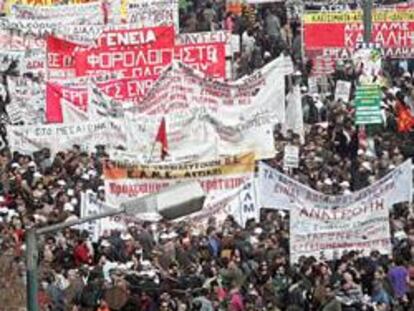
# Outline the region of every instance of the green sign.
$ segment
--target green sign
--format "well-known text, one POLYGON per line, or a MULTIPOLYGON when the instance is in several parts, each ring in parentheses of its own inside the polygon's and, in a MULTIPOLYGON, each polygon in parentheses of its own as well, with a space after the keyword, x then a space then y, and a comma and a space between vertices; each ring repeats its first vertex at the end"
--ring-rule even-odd
POLYGON ((357 86, 355 101, 356 112, 355 113, 355 123, 363 125, 364 124, 382 124, 382 117, 380 105, 381 99, 379 86, 375 85, 363 85, 358 87, 357 86))

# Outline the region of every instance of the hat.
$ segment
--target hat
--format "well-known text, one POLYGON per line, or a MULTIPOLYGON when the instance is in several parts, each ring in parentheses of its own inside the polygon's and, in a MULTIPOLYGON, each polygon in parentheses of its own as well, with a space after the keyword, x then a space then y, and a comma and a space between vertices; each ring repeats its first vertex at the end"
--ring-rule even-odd
POLYGON ((11 168, 18 168, 21 166, 17 163, 15 162, 11 164, 11 168))
POLYGON ((109 247, 112 245, 106 240, 102 240, 101 245, 103 247, 109 247))
POLYGON ((71 197, 74 196, 74 190, 72 189, 68 189, 67 191, 67 195, 71 197))
POLYGON ((98 187, 98 191, 105 191, 105 187, 103 185, 98 187))
POLYGON ((36 171, 33 175, 34 178, 40 178, 44 176, 40 173, 38 171, 37 173, 36 171))
POLYGON ((333 183, 331 179, 330 178, 326 178, 324 181, 324 184, 329 186, 333 185, 333 183))
POLYGON ((121 239, 125 241, 131 240, 133 239, 131 235, 128 233, 125 233, 121 234, 121 239))
POLYGON ((58 180, 57 184, 60 186, 65 186, 66 184, 66 182, 65 181, 61 179, 62 180, 58 180))
POLYGON ((409 72, 404 72, 404 75, 403 73, 402 77, 407 78, 411 78, 411 76, 409 72))
POLYGON ((349 188, 350 187, 350 183, 348 181, 344 181, 340 183, 340 186, 343 188, 349 188))
POLYGON ((83 174, 81 177, 81 179, 85 180, 89 180, 89 175, 87 174, 83 174))
POLYGON ((30 161, 32 162, 29 162, 28 167, 36 167, 36 165, 34 161, 30 161))
POLYGON ((64 206, 63 210, 66 211, 70 212, 74 212, 74 208, 72 204, 68 202, 64 204, 64 206))
POLYGON ((263 231, 262 228, 258 227, 254 229, 254 233, 255 235, 259 235, 262 234, 263 231))

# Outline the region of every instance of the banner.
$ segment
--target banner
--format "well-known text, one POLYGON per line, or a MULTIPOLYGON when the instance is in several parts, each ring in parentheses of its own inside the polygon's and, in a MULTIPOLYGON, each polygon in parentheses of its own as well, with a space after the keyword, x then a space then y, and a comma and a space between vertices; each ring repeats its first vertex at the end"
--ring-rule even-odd
POLYGON ((156 79, 162 70, 171 63, 173 56, 170 52, 174 46, 175 36, 173 27, 160 26, 158 27, 135 29, 124 29, 105 31, 98 39, 97 47, 82 50, 75 53, 75 60, 76 72, 78 76, 94 74, 98 72, 113 71, 123 72, 125 77, 144 77, 156 79))
POLYGON ((321 209, 307 205, 307 203, 299 200, 295 200, 296 206, 290 210, 290 259, 291 263, 297 263, 302 256, 308 257, 313 256, 318 260, 331 260, 341 258, 344 252, 353 250, 361 252, 363 256, 369 256, 372 251, 378 251, 384 255, 388 255, 392 254, 392 250, 389 219, 389 209, 385 202, 384 196, 392 192, 389 188, 388 191, 384 193, 379 198, 369 197, 357 201, 350 205, 338 207, 334 209, 321 209))
MULTIPOLYGON (((112 230, 124 231, 128 228, 125 225, 122 220, 122 216, 116 216, 112 217, 108 217, 102 218, 98 220, 88 222, 84 224, 79 225, 79 230, 86 230, 94 243, 103 237, 109 236, 112 230)), ((101 214, 108 211, 117 209, 116 208, 98 199, 95 193, 89 191, 81 194, 80 218, 83 218, 89 216, 101 214)))
MULTIPOLYGON (((146 194, 158 192, 163 188, 180 181, 189 180, 195 180, 199 181, 205 192, 210 194, 210 199, 216 194, 224 191, 238 188, 247 180, 253 177, 255 164, 254 159, 254 154, 248 154, 235 157, 229 157, 215 161, 184 164, 166 164, 165 167, 159 166, 154 166, 154 169, 147 169, 148 175, 140 179, 140 174, 125 174, 125 168, 118 173, 118 168, 108 167, 105 168, 105 192, 107 201, 116 205, 126 201, 129 199, 139 197, 146 194), (115 177, 115 179, 108 179, 111 177, 115 177), (129 178, 121 178, 125 176, 129 178), (236 167, 232 168, 233 164, 236 167)), ((141 173, 140 165, 135 172, 141 173)))
POLYGON ((97 47, 94 48, 82 49, 75 53, 75 63, 78 76, 94 74, 109 71, 122 71, 125 77, 130 77, 151 79, 155 81, 163 70, 170 65, 173 59, 181 61, 198 70, 202 71, 208 75, 217 78, 226 78, 226 45, 229 51, 231 46, 226 42, 222 42, 221 36, 216 37, 221 41, 213 42, 196 43, 186 44, 178 44, 186 39, 181 35, 177 44, 175 44, 174 31, 173 27, 161 26, 151 28, 110 30, 106 31, 99 37, 97 47), (127 42, 132 38, 138 41, 133 44, 127 42), (107 45, 109 39, 110 46, 107 45))
POLYGON ((132 78, 118 78, 116 73, 109 76, 76 79, 71 83, 55 81, 51 82, 47 82, 46 93, 46 121, 49 123, 62 123, 64 120, 62 116, 61 107, 63 101, 66 101, 86 112, 88 109, 88 103, 91 101, 110 102, 116 100, 128 101, 128 103, 135 103, 142 97, 144 92, 150 87, 150 83, 144 84, 149 81, 143 81, 132 78), (100 94, 94 93, 99 98, 89 98, 88 87, 93 87, 100 94))
POLYGON ((21 4, 17 4, 13 5, 10 15, 18 19, 34 19, 38 20, 55 19, 66 19, 75 17, 85 20, 89 20, 89 24, 104 24, 105 18, 103 7, 101 1, 95 1, 88 3, 43 6, 37 6, 21 4))
POLYGON ((129 0, 127 6, 127 16, 126 21, 128 24, 132 24, 139 28, 143 27, 166 26, 173 25, 176 33, 179 33, 179 0, 157 0, 139 1, 141 0, 133 1, 129 0))
POLYGON ((189 223, 193 222, 197 224, 197 228, 202 228, 208 226, 208 222, 210 218, 214 218, 217 226, 221 226, 230 214, 236 222, 242 227, 245 228, 247 221, 252 219, 259 223, 260 219, 260 209, 257 203, 257 187, 254 179, 249 179, 238 188, 221 193, 214 196, 205 203, 202 210, 198 212, 176 220, 177 222, 184 220, 189 223))
MULTIPOLYGON (((361 9, 354 11, 348 11, 309 13, 305 14, 303 19, 304 25, 304 44, 307 56, 311 58, 318 56, 350 59, 357 46, 357 44, 363 42, 363 21, 361 9)), ((414 44, 412 34, 414 30, 414 9, 400 10, 393 10, 375 9, 373 12, 372 37, 371 42, 380 45, 383 50, 383 56, 386 58, 414 58, 414 44)))
POLYGON ((13 76, 9 75, 7 78, 7 85, 10 97, 10 104, 15 105, 24 115, 24 125, 35 124, 41 124, 44 118, 45 104, 44 83, 35 78, 30 78, 27 76, 13 76))
POLYGON ((103 120, 101 121, 92 121, 79 124, 63 125, 58 124, 38 126, 7 126, 7 130, 10 149, 16 151, 26 154, 30 154, 44 148, 49 148, 52 153, 56 153, 73 147, 73 145, 78 145, 87 152, 93 151, 96 145, 101 145, 114 148, 121 146, 125 148, 125 142, 126 138, 123 130, 122 123, 114 120, 103 120))
POLYGON ((383 196, 385 205, 390 208, 395 204, 407 201, 411 202, 412 198, 412 175, 411 160, 407 160, 391 172, 370 186, 351 194, 338 196, 326 195, 310 188, 304 185, 264 163, 260 161, 259 168, 259 198, 261 207, 286 210, 290 210, 295 207, 296 201, 306 202, 310 206, 323 209, 346 206, 349 206, 361 200, 373 197, 378 198, 383 196))
POLYGON ((132 164, 116 162, 108 163, 104 168, 104 178, 113 180, 118 179, 152 179, 156 178, 163 179, 191 178, 212 176, 213 175, 225 175, 234 174, 242 172, 254 170, 254 154, 250 153, 229 157, 223 157, 216 160, 194 163, 186 163, 172 164, 168 163, 164 164, 132 164))
MULTIPOLYGON (((185 110, 191 107, 201 106, 224 114, 226 109, 234 109, 234 107, 259 107, 270 112, 277 112, 277 118, 280 123, 285 121, 284 106, 285 99, 284 92, 284 76, 293 72, 293 66, 290 57, 279 56, 280 57, 248 76, 233 82, 224 82, 208 79, 198 72, 181 63, 174 63, 156 82, 138 108, 142 112, 149 114, 167 114, 173 111, 185 110)), ((251 117, 252 112, 250 109, 249 113, 251 117)))

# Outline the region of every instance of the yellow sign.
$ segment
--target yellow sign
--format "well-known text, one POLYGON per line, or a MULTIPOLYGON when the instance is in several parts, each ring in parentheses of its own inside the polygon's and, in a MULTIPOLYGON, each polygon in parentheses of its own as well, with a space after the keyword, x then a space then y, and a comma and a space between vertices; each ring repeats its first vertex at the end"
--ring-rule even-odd
MULTIPOLYGON (((363 15, 362 11, 358 10, 357 11, 339 12, 328 12, 308 13, 304 15, 304 23, 310 24, 313 23, 354 23, 363 21, 363 15)), ((374 10, 372 16, 373 22, 395 22, 410 21, 414 21, 414 10, 374 10)))
POLYGON ((221 175, 240 174, 253 172, 255 167, 255 158, 254 153, 247 153, 247 154, 225 157, 216 160, 192 163, 182 163, 158 165, 157 164, 141 165, 133 165, 118 163, 107 163, 104 169, 104 175, 106 179, 122 179, 126 178, 135 179, 165 179, 188 178, 195 178, 221 175))

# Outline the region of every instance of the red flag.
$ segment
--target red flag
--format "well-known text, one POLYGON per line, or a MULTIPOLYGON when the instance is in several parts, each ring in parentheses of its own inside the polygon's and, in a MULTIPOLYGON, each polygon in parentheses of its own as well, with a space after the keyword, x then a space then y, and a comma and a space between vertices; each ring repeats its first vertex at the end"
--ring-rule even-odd
POLYGON ((168 145, 166 129, 166 125, 165 118, 163 117, 160 124, 157 135, 155 141, 161 143, 162 147, 161 152, 161 159, 164 160, 165 156, 168 155, 168 145))
POLYGON ((410 110, 407 106, 400 102, 397 102, 396 108, 397 116, 397 120, 398 130, 400 133, 409 132, 414 126, 414 118, 410 110))

